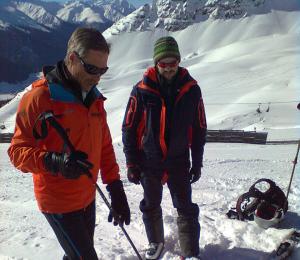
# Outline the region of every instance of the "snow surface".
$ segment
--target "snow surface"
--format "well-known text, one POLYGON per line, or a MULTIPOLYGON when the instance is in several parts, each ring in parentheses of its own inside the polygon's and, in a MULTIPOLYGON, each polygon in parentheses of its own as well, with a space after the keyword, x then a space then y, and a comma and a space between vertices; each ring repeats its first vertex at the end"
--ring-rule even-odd
MULTIPOLYGON (((132 86, 140 79, 146 67, 152 64, 152 53, 153 43, 159 36, 171 34, 178 40, 182 56, 182 65, 188 68, 192 76, 197 79, 202 89, 210 129, 232 129, 261 130, 269 132, 268 140, 296 140, 300 139, 300 113, 296 108, 300 98, 299 79, 300 58, 299 45, 299 11, 275 11, 271 13, 232 20, 209 20, 189 27, 179 32, 171 33, 161 30, 127 33, 107 38, 112 44, 112 51, 109 61, 110 70, 101 80, 99 88, 108 99, 105 104, 115 148, 132 214, 132 223, 126 229, 140 252, 142 253, 147 243, 140 212, 138 208, 142 195, 142 187, 127 183, 124 156, 122 152, 121 135, 121 125, 125 108, 132 86), (256 112, 260 102, 261 113, 256 112)), ((193 185, 193 199, 200 207, 201 237, 200 241, 201 251, 205 259, 220 259, 224 260, 241 259, 251 260, 264 259, 267 255, 292 228, 300 229, 300 172, 298 164, 289 198, 290 209, 285 219, 278 228, 261 229, 256 224, 227 219, 225 214, 229 208, 235 204, 238 196, 247 191, 251 184, 256 180, 263 177, 272 179, 286 192, 297 147, 296 145, 260 145, 208 143, 205 149, 203 175, 199 182, 193 185)), ((63 253, 44 217, 38 211, 33 193, 31 174, 23 174, 13 168, 6 153, 8 144, 0 144, 0 259, 11 260, 22 259, 45 260, 60 259, 63 253)), ((97 225, 95 235, 95 247, 100 259, 136 259, 136 256, 121 231, 107 222, 107 210, 101 198, 97 197, 97 225)), ((176 229, 176 212, 172 205, 168 190, 165 188, 163 204, 166 249, 162 257, 163 260, 177 259, 180 252, 176 229)), ((0 122, 6 125, 5 131, 13 131, 16 108, 22 92, 15 99, 0 109, 0 122)), ((297 250, 291 259, 300 259, 300 249, 297 250)), ((105 193, 105 187, 99 183, 105 193)))
MULTIPOLYGON (((235 205, 238 196, 247 191, 250 185, 259 178, 272 178, 285 192, 287 187, 292 167, 291 159, 295 157, 296 145, 286 145, 274 146, 270 145, 222 144, 210 143, 206 145, 203 174, 199 182, 193 185, 193 199, 200 207, 201 239, 200 237, 201 252, 204 258, 212 260, 217 259, 224 260, 243 259, 252 260, 263 259, 267 256, 267 252, 272 251, 283 237, 293 228, 300 228, 300 207, 299 203, 300 189, 300 174, 298 166, 289 199, 290 209, 284 220, 278 228, 261 229, 254 223, 227 219, 225 215, 229 208, 235 205)), ((60 259, 63 253, 52 231, 43 215, 39 213, 34 198, 31 175, 21 173, 12 166, 6 153, 8 144, 0 144, 0 181, 1 185, 0 200, 1 209, 0 216, 0 259, 5 260, 19 259, 46 260, 60 259)), ((99 259, 114 259, 123 260, 136 259, 134 252, 120 230, 107 221, 108 210, 98 195, 97 199, 97 212, 95 236, 95 246, 99 259)), ((140 253, 142 254, 147 242, 138 203, 142 197, 142 188, 127 182, 126 178, 125 160, 122 152, 120 143, 115 143, 115 149, 121 169, 121 174, 131 210, 131 225, 125 227, 140 253)), ((164 188, 163 206, 166 249, 161 259, 167 260, 172 259, 177 260, 180 253, 176 229, 176 210, 173 208, 168 189, 164 188)), ((298 248, 292 259, 299 259, 300 255, 298 248)), ((107 195, 105 187, 99 183, 101 189, 107 195)))

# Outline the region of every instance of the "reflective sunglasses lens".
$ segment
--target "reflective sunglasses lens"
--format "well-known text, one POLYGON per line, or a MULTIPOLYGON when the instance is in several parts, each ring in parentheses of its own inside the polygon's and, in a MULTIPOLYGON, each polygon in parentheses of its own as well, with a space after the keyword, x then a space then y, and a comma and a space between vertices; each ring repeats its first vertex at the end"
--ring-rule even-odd
POLYGON ((85 64, 85 68, 86 72, 92 75, 102 75, 106 73, 108 69, 108 67, 103 68, 99 68, 93 65, 89 64, 85 64))
POLYGON ((158 66, 162 68, 171 67, 172 67, 172 68, 177 66, 177 61, 175 61, 170 63, 158 62, 158 66))

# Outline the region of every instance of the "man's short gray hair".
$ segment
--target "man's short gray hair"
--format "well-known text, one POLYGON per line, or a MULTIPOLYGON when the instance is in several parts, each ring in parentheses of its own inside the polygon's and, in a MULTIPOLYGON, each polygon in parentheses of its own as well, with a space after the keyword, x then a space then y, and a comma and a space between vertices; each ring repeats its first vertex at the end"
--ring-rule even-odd
POLYGON ((103 52, 109 54, 110 50, 110 46, 105 39, 101 33, 101 32, 93 28, 77 28, 72 34, 68 42, 67 51, 67 53, 65 58, 65 62, 68 63, 68 58, 71 53, 74 52, 78 53, 80 57, 85 57, 86 54, 88 50, 94 50, 103 52))

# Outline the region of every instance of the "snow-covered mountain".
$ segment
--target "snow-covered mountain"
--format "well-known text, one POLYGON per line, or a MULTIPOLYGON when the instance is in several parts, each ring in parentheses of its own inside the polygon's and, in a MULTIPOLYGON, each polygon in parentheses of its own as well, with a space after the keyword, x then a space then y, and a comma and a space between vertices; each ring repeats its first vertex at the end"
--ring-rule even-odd
POLYGON ((0 57, 2 61, 0 65, 0 82, 18 82, 27 78, 30 73, 36 72, 41 70, 41 66, 45 64, 52 64, 64 55, 67 41, 72 31, 79 26, 91 26, 103 31, 113 24, 114 22, 136 9, 125 0, 90 0, 69 2, 64 5, 56 2, 46 2, 39 0, 0 0, 0 57))
POLYGON ((271 12, 273 10, 293 10, 297 4, 297 0, 292 1, 272 0, 189 0, 154 0, 151 6, 147 4, 141 7, 128 16, 121 19, 108 29, 106 35, 122 33, 122 32, 141 31, 153 30, 155 28, 162 28, 168 31, 176 31, 181 30, 192 24, 201 22, 210 19, 220 19, 224 20, 231 19, 236 19, 253 15, 271 12))
POLYGON ((70 1, 65 4, 63 8, 62 8, 57 12, 57 16, 63 20, 68 22, 75 23, 91 25, 104 24, 110 23, 110 26, 114 22, 126 16, 135 10, 134 6, 130 4, 125 0, 78 0, 74 1, 70 1))
POLYGON ((58 27, 62 25, 60 19, 54 15, 52 11, 61 6, 57 3, 52 3, 51 7, 51 11, 46 10, 49 5, 44 5, 44 2, 38 1, 37 0, 27 1, 4 0, 0 2, 0 30, 8 30, 9 27, 13 27, 17 29, 31 28, 39 30, 48 31, 48 29, 58 27))
POLYGON ((143 31, 152 31, 156 29, 162 29, 168 31, 180 31, 191 25, 200 25, 206 21, 210 20, 222 23, 233 19, 239 21, 251 16, 271 13, 276 10, 283 11, 299 10, 299 0, 293 0, 215 0, 153 0, 151 5, 145 5, 134 11, 134 7, 125 0, 76 0, 62 4, 37 0, 0 0, 0 37, 5 40, 0 41, 0 59, 5 62, 0 65, 0 82, 18 82, 27 78, 30 73, 40 71, 42 65, 52 63, 64 55, 67 40, 74 28, 80 25, 85 25, 95 27, 103 31, 110 26, 103 34, 107 37, 124 32, 143 31))
POLYGON ((16 26, 24 28, 31 27, 36 29, 55 28, 61 26, 63 22, 75 23, 82 25, 92 25, 96 27, 101 27, 110 25, 114 22, 126 16, 135 10, 134 6, 128 3, 127 0, 82 0, 70 1, 64 4, 62 4, 55 2, 46 2, 39 0, 2 0, 0 3, 0 29, 10 26, 16 26))

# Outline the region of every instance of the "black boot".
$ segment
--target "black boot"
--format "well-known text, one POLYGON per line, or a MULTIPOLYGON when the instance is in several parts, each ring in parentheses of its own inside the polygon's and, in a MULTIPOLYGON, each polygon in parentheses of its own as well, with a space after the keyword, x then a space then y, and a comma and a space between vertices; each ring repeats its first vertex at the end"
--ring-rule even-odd
POLYGON ((145 227, 146 232, 149 243, 159 243, 164 242, 164 232, 162 216, 162 211, 160 207, 151 211, 143 212, 143 220, 145 227))
POLYGON ((178 216, 177 221, 179 241, 183 257, 187 257, 198 256, 199 254, 199 247, 200 229, 200 225, 198 219, 199 213, 199 209, 198 205, 193 203, 191 208, 187 210, 188 209, 182 209, 178 210, 178 216))
POLYGON ((149 246, 145 254, 146 259, 158 259, 164 247, 164 232, 162 216, 162 211, 160 207, 150 211, 143 212, 143 220, 145 227, 146 232, 149 243, 149 246))

